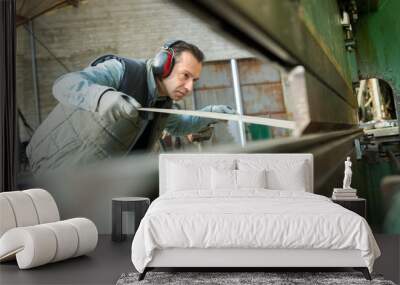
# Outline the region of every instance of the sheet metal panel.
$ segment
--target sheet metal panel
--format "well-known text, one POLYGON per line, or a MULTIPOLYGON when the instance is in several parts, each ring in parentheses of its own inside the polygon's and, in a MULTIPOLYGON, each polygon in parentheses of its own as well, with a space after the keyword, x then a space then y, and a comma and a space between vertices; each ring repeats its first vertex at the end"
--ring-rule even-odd
POLYGON ((282 93, 282 88, 280 82, 273 84, 267 84, 263 83, 252 85, 248 85, 242 86, 243 97, 244 105, 244 113, 248 115, 260 115, 281 114, 285 114, 285 108, 282 93))
MULTIPOLYGON (((288 116, 284 100, 282 83, 279 70, 272 65, 256 59, 242 59, 239 63, 239 73, 240 81, 243 97, 244 114, 254 116, 258 116, 277 119, 288 119, 288 116)), ((247 124, 248 136, 252 141, 273 138, 289 136, 291 131, 284 129, 273 128, 251 124, 247 124)))
MULTIPOLYGON (((213 61, 211 62, 206 62, 203 66, 201 77, 195 85, 193 99, 197 110, 209 105, 227 105, 235 109, 235 101, 232 75, 230 63, 229 61, 213 61)), ((236 124, 219 123, 214 126, 214 131, 211 140, 201 143, 201 145, 216 144, 228 144, 240 141, 240 137, 239 130, 236 124)))
POLYGON ((194 93, 196 105, 196 109, 200 109, 208 105, 215 104, 223 104, 228 105, 234 108, 235 106, 232 75, 229 61, 223 61, 219 62, 218 61, 214 62, 210 62, 204 64, 200 79, 198 81, 195 86, 194 93))
MULTIPOLYGON (((287 119, 287 117, 280 75, 279 71, 267 63, 256 59, 238 59, 239 78, 243 103, 244 115, 259 116, 280 119, 287 119)), ((194 98, 196 109, 200 109, 208 105, 215 104, 225 104, 235 108, 233 81, 230 65, 228 61, 222 61, 220 62, 209 62, 204 64, 201 77, 195 87, 194 98)), ((247 140, 253 140, 264 139, 274 137, 288 136, 290 132, 287 130, 283 130, 261 126, 257 126, 250 124, 246 124, 247 130, 247 140)), ((219 132, 220 127, 216 131, 217 142, 220 135, 227 132, 219 132)))
MULTIPOLYGON (((243 60, 238 60, 239 76, 244 106, 245 115, 265 115, 281 113, 286 113, 281 82, 279 72, 267 64, 255 59, 247 59, 243 60)), ((235 106, 233 88, 233 82, 229 62, 212 62, 204 65, 203 71, 200 79, 195 87, 195 97, 196 105, 198 109, 211 104, 227 104, 233 107, 235 106)))
POLYGON ((332 131, 340 129, 348 129, 357 124, 358 120, 356 110, 352 108, 348 105, 343 103, 343 99, 335 95, 331 90, 326 88, 323 84, 310 74, 306 72, 303 67, 299 67, 290 72, 289 79, 290 92, 294 101, 293 115, 297 125, 296 135, 299 136, 304 134, 317 133, 323 131, 332 131))
POLYGON ((262 62, 261 60, 253 59, 239 59, 239 73, 240 81, 242 85, 251 84, 257 84, 261 82, 266 83, 275 83, 280 82, 280 75, 279 70, 274 67, 270 64, 262 62))

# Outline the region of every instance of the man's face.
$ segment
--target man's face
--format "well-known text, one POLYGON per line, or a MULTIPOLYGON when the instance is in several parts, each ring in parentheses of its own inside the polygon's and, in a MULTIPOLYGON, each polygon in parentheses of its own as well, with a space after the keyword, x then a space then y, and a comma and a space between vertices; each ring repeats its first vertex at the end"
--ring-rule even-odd
POLYGON ((188 95, 193 91, 194 83, 199 79, 202 67, 202 65, 190 52, 184 51, 180 55, 176 60, 175 64, 172 71, 170 75, 162 80, 162 82, 170 98, 176 101, 180 100, 184 97, 188 95))

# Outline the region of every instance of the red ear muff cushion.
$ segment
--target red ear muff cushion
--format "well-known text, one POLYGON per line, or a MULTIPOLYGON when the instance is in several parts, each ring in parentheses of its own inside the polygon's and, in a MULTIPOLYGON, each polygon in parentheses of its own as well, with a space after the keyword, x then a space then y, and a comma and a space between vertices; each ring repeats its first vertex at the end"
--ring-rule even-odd
POLYGON ((164 78, 168 76, 172 70, 173 64, 172 65, 173 58, 172 54, 169 50, 165 53, 167 58, 166 59, 164 64, 163 69, 162 77, 164 78))

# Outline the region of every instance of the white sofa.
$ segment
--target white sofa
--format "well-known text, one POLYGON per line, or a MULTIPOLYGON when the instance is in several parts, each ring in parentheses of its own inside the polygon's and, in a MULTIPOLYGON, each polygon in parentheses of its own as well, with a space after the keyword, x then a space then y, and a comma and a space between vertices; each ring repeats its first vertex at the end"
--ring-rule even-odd
MULTIPOLYGON (((227 248, 221 247, 213 248, 191 247, 193 246, 177 247, 170 246, 174 241, 168 238, 168 234, 175 236, 176 232, 169 231, 174 222, 168 217, 173 217, 175 206, 166 210, 171 200, 178 206, 180 212, 186 206, 178 203, 191 203, 190 199, 180 198, 174 202, 170 196, 163 199, 164 195, 173 192, 176 197, 186 197, 185 189, 196 189, 200 196, 215 195, 210 192, 215 191, 215 183, 224 183, 224 178, 210 183, 213 178, 212 170, 207 170, 207 166, 225 169, 249 171, 249 174, 263 168, 268 174, 266 189, 269 193, 289 190, 296 192, 306 192, 313 193, 313 158, 311 154, 160 154, 159 159, 159 188, 160 200, 152 204, 141 224, 132 244, 132 261, 141 274, 139 280, 144 278, 146 271, 156 268, 165 267, 235 267, 239 268, 254 267, 352 267, 362 270, 366 278, 370 279, 369 273, 366 262, 360 250, 345 246, 313 248, 311 244, 309 248, 251 248, 245 247, 227 248), (161 220, 168 224, 167 228, 161 229, 158 233, 156 228, 149 228, 149 225, 157 224, 157 215, 162 215, 165 213, 161 220), (141 260, 147 260, 143 271, 141 260)), ((315 199, 323 201, 318 206, 322 208, 326 205, 340 215, 347 215, 354 216, 355 214, 333 203, 326 198, 316 195, 315 199)), ((365 221, 361 221, 368 232, 364 240, 369 240, 373 254, 378 257, 380 253, 365 221)), ((299 193, 299 197, 308 195, 312 199, 313 194, 299 193)), ((244 177, 243 184, 253 184, 244 177)), ((194 210, 187 209, 188 215, 192 215, 194 210)), ((176 223, 177 230, 185 225, 176 223)), ((232 186, 228 183, 225 187, 238 187, 238 185, 232 186)), ((190 230, 186 229, 182 231, 190 234, 190 230)), ((196 223, 195 219, 191 219, 191 224, 196 223)), ((194 216, 186 216, 185 219, 196 216, 194 212, 194 216)), ((237 175, 235 184, 239 183, 237 175)), ((363 218, 356 216, 357 221, 363 218)))
POLYGON ((57 206, 53 198, 46 190, 40 189, 29 189, 31 190, 20 191, 4 192, 0 193, 0 215, 1 219, 0 228, 0 262, 16 259, 20 269, 26 269, 82 255, 94 250, 97 244, 98 234, 95 224, 86 218, 76 218, 60 221, 60 218, 57 206))

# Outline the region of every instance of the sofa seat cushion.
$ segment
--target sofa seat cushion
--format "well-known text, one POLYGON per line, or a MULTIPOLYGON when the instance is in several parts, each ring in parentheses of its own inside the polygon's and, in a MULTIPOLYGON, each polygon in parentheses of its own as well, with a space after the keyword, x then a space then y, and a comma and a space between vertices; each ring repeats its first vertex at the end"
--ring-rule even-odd
POLYGON ((98 234, 97 229, 93 222, 85 218, 75 218, 72 219, 50 223, 24 227, 19 227, 8 230, 0 239, 0 261, 4 261, 16 258, 18 265, 20 269, 27 269, 81 255, 85 254, 91 251, 96 247, 98 239, 98 234))

